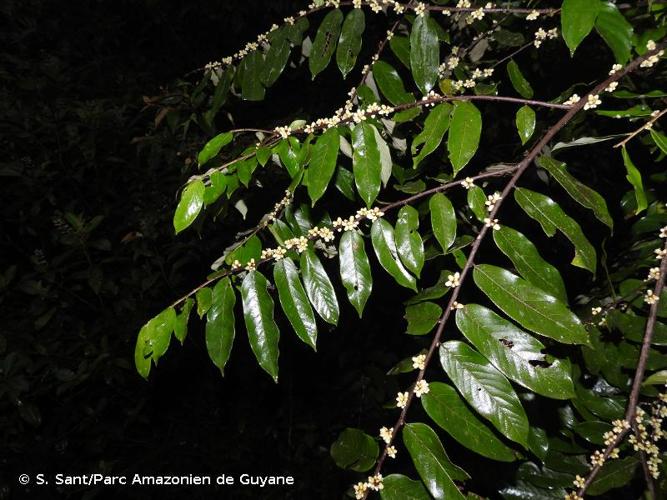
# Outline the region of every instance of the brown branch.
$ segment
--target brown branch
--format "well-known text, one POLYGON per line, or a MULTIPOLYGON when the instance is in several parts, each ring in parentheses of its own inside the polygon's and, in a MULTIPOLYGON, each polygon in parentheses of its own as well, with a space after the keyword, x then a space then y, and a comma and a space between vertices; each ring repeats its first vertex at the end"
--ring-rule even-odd
POLYGON ((632 139, 640 133, 645 130, 650 130, 654 123, 660 118, 667 113, 667 109, 664 109, 655 116, 651 117, 651 119, 644 124, 633 132, 628 135, 625 139, 614 145, 614 148, 623 147, 632 139))

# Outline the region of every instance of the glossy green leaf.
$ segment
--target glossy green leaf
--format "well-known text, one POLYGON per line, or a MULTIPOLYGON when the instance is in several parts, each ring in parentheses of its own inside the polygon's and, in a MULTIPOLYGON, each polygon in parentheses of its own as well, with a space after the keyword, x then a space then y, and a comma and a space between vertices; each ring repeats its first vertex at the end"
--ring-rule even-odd
POLYGON ((534 244, 521 233, 507 226, 502 226, 499 230, 493 231, 493 238, 499 249, 511 260, 519 274, 530 283, 536 286, 565 303, 568 302, 565 286, 562 278, 558 270, 542 258, 534 244))
POLYGON ((405 305, 410 305, 429 300, 437 299, 442 297, 452 289, 446 285, 449 275, 454 273, 446 269, 442 270, 440 270, 440 274, 436 283, 432 286, 422 289, 414 296, 404 302, 405 305))
POLYGON ((299 338, 316 351, 317 331, 317 327, 315 317, 310 303, 300 279, 298 271, 292 260, 288 258, 284 258, 275 263, 274 270, 274 280, 278 293, 280 302, 284 312, 299 338))
POLYGON ((258 271, 250 271, 243 280, 241 290, 245 324, 252 350, 259 364, 276 382, 278 381, 279 331, 274 319, 274 303, 267 290, 268 280, 258 271))
POLYGON ((513 485, 502 488, 499 493, 504 500, 562 500, 566 494, 566 490, 561 487, 556 487, 548 489, 540 488, 530 483, 523 481, 516 481, 513 485))
POLYGON ((539 223, 546 234, 551 238, 559 230, 571 241, 575 249, 575 256, 571 262, 573 266, 584 268, 595 274, 596 266, 596 254, 595 249, 583 233, 580 225, 563 211, 561 207, 550 198, 542 194, 523 188, 517 188, 514 193, 515 200, 528 215, 539 223))
POLYGON ((478 149, 482 126, 482 119, 481 114, 476 106, 470 102, 464 101, 455 104, 451 120, 448 141, 448 146, 449 158, 452 164, 455 175, 464 167, 468 164, 478 149))
POLYGON ((198 164, 201 166, 217 155, 223 147, 231 142, 233 138, 233 134, 230 132, 226 132, 219 134, 206 143, 198 155, 198 164))
POLYGON ((406 333, 413 335, 424 335, 429 333, 439 321, 442 313, 442 308, 438 305, 432 302, 421 302, 416 304, 406 307, 405 318, 408 322, 406 333))
POLYGON ((380 150, 377 141, 375 128, 371 123, 363 122, 356 125, 352 131, 353 147, 353 171, 358 192, 368 207, 372 205, 380 191, 382 167, 380 155, 380 150))
POLYGON ((610 2, 602 2, 598 15, 595 22, 595 27, 597 31, 611 49, 615 57, 617 63, 622 64, 627 63, 631 56, 633 30, 632 26, 614 4, 610 2))
POLYGON ((212 292, 211 288, 205 287, 200 289, 196 291, 195 297, 197 304, 197 313, 201 319, 205 315, 210 308, 212 303, 212 292))
POLYGON ((480 415, 488 420, 507 438, 527 448, 529 426, 527 417, 518 397, 508 380, 480 354, 464 343, 457 341, 450 341, 442 344, 439 349, 440 360, 444 370, 465 399, 480 415))
POLYGON ((635 456, 629 456, 622 459, 607 461, 589 487, 587 493, 592 496, 600 495, 612 489, 626 486, 633 478, 639 462, 635 456))
POLYGON ((147 325, 144 325, 140 330, 137 337, 135 348, 134 357, 135 367, 138 373, 145 379, 147 379, 150 372, 152 360, 151 359, 152 349, 149 343, 149 334, 147 325))
POLYGON ((180 200, 176 208, 173 219, 173 224, 176 234, 184 230, 192 224, 199 214, 204 204, 205 184, 200 180, 194 180, 187 185, 182 192, 180 200))
POLYGON ((513 87, 520 95, 526 99, 531 99, 534 94, 533 90, 530 84, 525 78, 518 65, 512 58, 506 66, 507 72, 513 87))
POLYGON ((468 474, 450 461, 438 436, 428 425, 421 423, 407 423, 402 431, 403 441, 422 480, 433 498, 447 500, 464 498, 453 481, 469 479, 468 474))
POLYGON ((337 128, 330 128, 320 136, 312 149, 312 159, 306 171, 306 181, 309 195, 314 206, 317 200, 320 199, 325 192, 334 174, 340 145, 339 134, 337 128))
POLYGON ((431 215, 431 223, 434 235, 445 254, 455 241, 456 237, 457 224, 455 211, 451 202, 443 193, 436 193, 429 199, 429 207, 431 215))
POLYGON ((300 265, 304 284, 307 295, 315 310, 325 321, 331 324, 336 325, 338 321, 339 313, 339 306, 333 286, 319 259, 312 248, 310 248, 301 254, 300 265))
POLYGON ((365 27, 365 16, 362 9, 353 9, 347 15, 343 23, 336 54, 336 59, 338 67, 344 78, 353 69, 362 46, 362 37, 365 27))
POLYGON ((452 386, 438 382, 431 382, 429 393, 422 395, 421 402, 426 412, 432 420, 462 445, 468 449, 483 456, 497 461, 510 462, 517 460, 518 454, 502 442, 468 407, 452 386))
POLYGON ((473 186, 467 190, 467 201, 468 205, 475 216, 480 222, 484 221, 488 214, 485 203, 488 200, 482 188, 478 186, 473 186))
POLYGON ((392 474, 384 478, 383 483, 384 487, 380 492, 381 500, 430 500, 431 498, 423 485, 422 481, 413 480, 401 474, 392 474))
POLYGON ((502 373, 510 379, 540 395, 556 399, 568 399, 574 396, 574 388, 571 376, 571 366, 569 361, 547 357, 541 351, 546 347, 531 335, 518 328, 489 309, 475 304, 467 304, 464 308, 456 311, 456 323, 459 329, 474 346, 483 355, 502 373))
POLYGON ((241 93, 244 100, 257 101, 264 99, 265 93, 265 89, 262 83, 262 76, 264 69, 264 59, 261 50, 255 50, 246 55, 241 62, 242 68, 241 93))
POLYGON ((345 231, 341 237, 339 247, 340 272, 342 283, 346 289, 348 298, 361 318, 363 310, 372 290, 372 275, 368 258, 365 250, 363 238, 360 234, 355 231, 345 231))
POLYGON ((156 366, 158 361, 165 353, 168 349, 176 320, 176 314, 173 307, 169 307, 147 322, 140 332, 135 352, 135 363, 140 374, 146 373, 146 377, 151 366, 146 367, 146 357, 148 357, 149 365, 151 358, 156 366))
POLYGON ((270 87, 275 83, 287 64, 291 50, 291 45, 287 38, 287 27, 283 27, 276 30, 269 35, 270 45, 266 55, 262 69, 261 80, 265 87, 270 87))
POLYGON ((413 77, 416 84, 422 94, 426 94, 433 88, 438 77, 438 69, 440 62, 440 56, 438 34, 433 24, 429 23, 429 16, 426 14, 421 16, 417 16, 413 25, 410 37, 410 65, 413 77))
POLYGON ((418 231, 419 227, 419 213, 413 207, 406 205, 400 209, 397 220, 395 230, 395 236, 398 253, 401 261, 407 269, 418 277, 424 264, 424 247, 422 239, 418 231))
POLYGON ((392 105, 399 105, 416 101, 414 96, 405 90, 403 82, 397 71, 387 62, 381 60, 374 63, 372 67, 373 77, 380 91, 392 105))
MULTIPOLYGON (((642 316, 636 316, 630 312, 624 313, 617 310, 611 310, 606 315, 607 323, 610 327, 618 330, 622 333, 624 338, 633 342, 642 343, 646 328, 647 318, 642 316)), ((654 326, 652 341, 653 345, 667 346, 667 325, 658 321, 654 326)), ((662 293, 660 300, 662 302, 662 293)))
POLYGON ((405 36, 395 35, 389 40, 389 45, 392 51, 401 62, 406 68, 410 68, 410 38, 405 36))
POLYGON ((309 68, 313 79, 322 71, 327 67, 336 47, 336 44, 341 32, 341 25, 343 21, 343 14, 340 9, 334 9, 327 14, 323 20, 316 34, 309 57, 309 68))
POLYGON ((503 312, 529 330, 540 335, 568 344, 589 344, 588 334, 577 316, 569 310, 565 304, 521 278, 500 267, 485 264, 481 264, 476 266, 473 272, 473 277, 476 284, 503 312))
POLYGON ((647 199, 643 184, 641 173, 634 164, 624 145, 622 151, 622 157, 627 174, 626 178, 630 183, 634 190, 637 207, 634 214, 639 214, 647 208, 647 199))
POLYGON ((338 467, 345 469, 350 469, 359 472, 364 472, 370 469, 374 465, 379 453, 379 447, 377 442, 370 436, 358 429, 352 428, 345 428, 331 446, 330 451, 331 456, 338 467))
POLYGON ((380 176, 382 185, 386 187, 391 177, 393 169, 393 163, 389 147, 384 139, 377 129, 378 128, 373 127, 376 142, 380 156, 380 176))
POLYGON ((534 132, 536 123, 536 115, 533 109, 526 105, 524 105, 517 111, 515 121, 517 129, 522 145, 525 145, 532 136, 534 132))
POLYGON ((373 222, 371 233, 371 239, 375 253, 382 267, 402 286, 417 291, 416 286, 416 280, 403 265, 400 260, 396 246, 393 227, 385 220, 381 218, 373 222))
POLYGON ((432 109, 425 120, 423 129, 418 135, 414 137, 411 147, 411 151, 413 156, 413 168, 416 168, 423 159, 437 149, 441 142, 449 126, 450 119, 451 105, 447 103, 441 103, 432 109), (418 146, 422 146, 418 154, 416 154, 418 146))
POLYGON ((347 169, 343 167, 339 166, 336 172, 335 185, 339 192, 351 201, 355 201, 355 194, 354 177, 352 172, 347 169))
POLYGON ((548 171, 551 176, 564 188, 573 199, 583 206, 593 211, 595 217, 611 229, 613 229, 613 220, 610 215, 604 198, 594 190, 585 185, 569 174, 565 164, 554 159, 548 156, 542 156, 537 160, 537 164, 548 171))
POLYGON ((573 55, 577 47, 590 32, 594 26, 597 17, 601 7, 601 0, 564 0, 561 9, 561 25, 562 35, 566 44, 570 50, 571 55, 573 55))
POLYGON ((195 303, 194 299, 188 297, 183 304, 180 312, 177 316, 174 323, 174 335, 183 345, 187 332, 187 327, 190 313, 195 303))
POLYGON ((292 179, 300 172, 299 158, 298 157, 300 148, 298 140, 294 137, 290 137, 287 139, 283 139, 275 149, 279 156, 281 162, 285 167, 292 179))
POLYGON ((667 136, 651 128, 650 134, 655 143, 658 147, 663 153, 667 154, 667 136))
POLYGON ((207 321, 205 331, 205 337, 207 350, 210 357, 213 362, 220 370, 224 375, 224 369, 230 355, 235 336, 235 325, 234 308, 236 301, 235 291, 229 278, 223 278, 217 283, 212 292, 212 303, 210 308, 207 313, 207 321))

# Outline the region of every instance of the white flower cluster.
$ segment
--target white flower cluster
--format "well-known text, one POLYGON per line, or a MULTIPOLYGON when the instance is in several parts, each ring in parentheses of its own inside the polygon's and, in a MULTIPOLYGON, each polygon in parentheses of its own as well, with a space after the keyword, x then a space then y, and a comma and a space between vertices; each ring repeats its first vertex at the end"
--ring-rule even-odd
POLYGON ((599 106, 602 102, 598 94, 590 94, 587 96, 587 100, 583 108, 585 110, 593 109, 599 106))
POLYGON ((293 198, 293 194, 290 190, 286 190, 283 198, 278 202, 274 206, 273 210, 267 214, 266 220, 266 224, 275 221, 279 213, 292 202, 293 198))
POLYGON ((535 38, 533 43, 536 48, 539 48, 545 40, 558 38, 558 28, 553 28, 547 31, 540 27, 535 33, 535 38))
POLYGON ((484 219, 485 227, 490 228, 494 230, 500 230, 501 227, 499 223, 498 219, 494 218, 495 219, 485 218, 484 219))
POLYGON ((660 278, 661 274, 660 269, 659 267, 653 267, 649 269, 649 271, 648 276, 645 281, 656 281, 660 278))
POLYGON ((491 195, 488 195, 486 200, 485 203, 488 212, 489 212, 493 211, 496 205, 502 198, 501 194, 498 192, 496 192, 491 195))
POLYGON ((466 177, 462 182, 461 180, 461 185, 467 190, 468 190, 475 186, 474 181, 471 177, 466 177))
POLYGON ((358 210, 355 216, 350 216, 346 219, 339 217, 333 222, 333 228, 339 232, 344 231, 350 231, 355 230, 358 226, 359 222, 365 218, 373 222, 385 214, 377 207, 370 209, 364 207, 358 210))
POLYGON ((526 17, 526 20, 529 21, 533 21, 537 20, 540 14, 540 12, 536 10, 532 10, 526 17))
POLYGON ((653 292, 653 290, 647 290, 645 293, 644 298, 644 302, 647 304, 651 305, 655 304, 659 301, 660 297, 653 292))
MULTIPOLYGON (((656 53, 650 56, 646 59, 640 63, 640 67, 645 68, 649 68, 653 66, 658 63, 659 59, 663 56, 665 52, 664 50, 661 50, 656 53)), ((648 51, 655 51, 657 47, 655 42, 652 40, 648 40, 646 47, 648 51)))
POLYGON ((425 369, 426 355, 424 354, 419 354, 421 355, 413 356, 412 359, 412 365, 414 369, 423 370, 425 369))
POLYGON ((456 272, 452 275, 448 275, 448 278, 445 284, 445 286, 452 288, 454 288, 460 286, 460 272, 456 272))

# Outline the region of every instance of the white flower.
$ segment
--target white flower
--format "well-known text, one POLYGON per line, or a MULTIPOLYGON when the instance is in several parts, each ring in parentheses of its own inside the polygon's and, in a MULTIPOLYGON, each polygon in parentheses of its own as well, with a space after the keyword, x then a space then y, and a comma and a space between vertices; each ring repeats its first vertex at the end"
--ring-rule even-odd
POLYGON ((499 225, 498 220, 499 219, 495 219, 485 218, 484 220, 485 226, 493 229, 494 230, 499 230, 501 226, 499 225))
POLYGON ((448 279, 445 284, 446 286, 451 288, 458 287, 460 284, 460 272, 456 272, 452 275, 448 275, 448 279))
POLYGON ((368 487, 369 486, 365 483, 360 482, 353 486, 355 487, 354 488, 355 498, 359 500, 363 499, 365 494, 366 494, 368 487))
POLYGON ((663 249, 655 249, 654 252, 656 255, 655 259, 663 259, 666 255, 667 257, 667 250, 663 249))
POLYGON ((409 395, 408 392, 400 392, 397 394, 396 401, 396 406, 399 408, 405 408, 407 404, 409 395))
POLYGON ((251 258, 247 263, 245 267, 246 270, 248 271, 252 271, 256 269, 256 263, 254 258, 251 258))
POLYGON ((395 447, 393 446, 388 446, 386 450, 388 456, 393 459, 396 457, 397 451, 395 447))
POLYGON ((417 397, 421 397, 421 395, 426 394, 430 391, 429 385, 425 380, 421 379, 416 383, 414 388, 414 392, 417 397))
POLYGON ((593 316, 600 314, 602 311, 602 307, 593 307, 591 310, 592 315, 595 315, 593 316))
POLYGON ((661 228, 659 235, 660 238, 667 238, 667 226, 665 226, 661 228))
POLYGON ((527 22, 528 21, 532 21, 537 20, 540 14, 541 13, 536 10, 532 10, 526 17, 527 22))
POLYGON ((383 482, 383 478, 381 474, 377 474, 373 476, 369 476, 368 479, 367 483, 369 488, 375 491, 379 491, 383 489, 384 487, 383 482))
POLYGON ((581 98, 575 93, 576 94, 572 94, 572 95, 569 99, 564 102, 565 105, 573 105, 579 102, 581 98))
POLYGON ((605 88, 606 93, 607 92, 614 92, 618 86, 618 82, 616 81, 612 82, 605 88))
POLYGON ((654 268, 650 268, 648 276, 646 280, 647 281, 655 280, 657 281, 660 277, 661 273, 660 272, 660 268, 658 267, 652 267, 654 268))
POLYGON ((486 207, 487 205, 487 209, 490 213, 495 207, 496 203, 502 199, 502 197, 499 192, 496 192, 491 195, 487 196, 487 200, 485 202, 486 207))
POLYGON ((451 310, 456 310, 465 308, 464 307, 464 305, 459 303, 460 302, 454 301, 451 307, 451 310))
POLYGON ((587 101, 583 108, 584 110, 593 109, 600 105, 602 101, 599 97, 599 95, 593 94, 589 94, 587 97, 587 101))
POLYGON ((420 2, 418 2, 414 9, 416 15, 419 16, 424 16, 426 10, 426 6, 424 3, 420 2))
POLYGON ((380 430, 380 436, 383 441, 388 444, 391 443, 392 438, 393 436, 393 430, 387 427, 382 427, 380 430))
POLYGON ((647 51, 653 51, 656 49, 656 45, 655 41, 651 40, 648 40, 646 47, 647 51))
POLYGON ((412 358, 413 368, 421 370, 425 369, 426 354, 420 354, 420 355, 414 356, 412 358))
POLYGON ((645 294, 644 298, 644 302, 650 305, 652 305, 658 302, 660 297, 654 294, 653 290, 648 290, 645 294))
POLYGON ((462 186, 467 190, 471 189, 474 185, 474 180, 470 177, 466 177, 461 183, 462 186))

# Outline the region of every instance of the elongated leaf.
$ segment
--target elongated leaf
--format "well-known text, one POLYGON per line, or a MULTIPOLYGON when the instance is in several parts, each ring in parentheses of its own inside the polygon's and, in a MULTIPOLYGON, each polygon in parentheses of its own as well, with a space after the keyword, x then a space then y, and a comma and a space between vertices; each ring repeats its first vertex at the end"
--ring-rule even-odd
POLYGON ((453 206, 449 199, 443 193, 436 193, 429 199, 429 207, 431 215, 431 223, 434 235, 444 252, 446 253, 456 239, 456 231, 457 227, 456 216, 453 206))
POLYGON ((595 480, 591 484, 587 492, 591 496, 596 495, 600 495, 612 489, 621 487, 627 485, 632 479, 635 474, 635 471, 639 462, 635 456, 629 456, 622 459, 609 461, 603 466, 595 480))
POLYGON ((362 45, 362 37, 365 27, 365 17, 362 9, 353 9, 346 17, 343 23, 336 54, 336 58, 337 64, 344 78, 353 68, 355 64, 362 45))
POLYGON ((369 261, 364 246, 364 242, 362 236, 358 233, 354 231, 345 231, 340 239, 339 248, 340 270, 342 283, 346 289, 348 297, 360 317, 362 316, 363 310, 372 290, 372 276, 369 261))
POLYGON ((339 307, 333 286, 319 259, 312 248, 310 248, 302 253, 300 263, 305 289, 308 297, 314 308, 321 317, 327 322, 336 326, 339 315, 339 307))
POLYGON ((421 478, 434 499, 464 499, 453 480, 464 480, 469 478, 468 474, 450 461, 437 435, 428 425, 421 423, 407 423, 403 429, 402 434, 404 443, 421 478))
POLYGON ((205 188, 204 183, 200 180, 196 180, 191 182, 186 186, 181 194, 181 197, 174 214, 173 224, 176 234, 182 231, 191 225, 197 217, 201 210, 204 204, 204 198, 205 188))
POLYGON ((410 65, 413 77, 416 84, 422 94, 426 94, 433 88, 438 76, 438 67, 440 63, 439 41, 437 32, 434 25, 428 22, 429 18, 428 14, 417 17, 413 25, 410 37, 410 65))
POLYGON ((344 469, 349 469, 360 472, 368 471, 375 464, 379 452, 379 447, 376 441, 370 436, 359 429, 351 428, 345 428, 332 445, 330 449, 330 453, 337 466, 344 469))
POLYGON ((650 134, 655 143, 663 153, 667 154, 667 136, 655 130, 651 129, 650 134))
POLYGON ((602 2, 601 7, 595 22, 595 28, 611 49, 614 54, 617 63, 622 64, 627 63, 631 56, 633 30, 632 26, 614 4, 610 2, 602 2))
POLYGON ((480 354, 462 342, 456 341, 450 341, 442 344, 439 350, 441 364, 449 377, 466 400, 480 415, 488 420, 506 437, 528 449, 528 436, 529 426, 526 414, 517 396, 508 380, 480 354))
POLYGON ((169 346, 171 337, 176 320, 176 314, 173 307, 169 307, 147 322, 142 328, 139 333, 135 350, 135 365, 139 373, 146 379, 150 369, 151 358, 156 366, 159 359, 165 354, 169 346))
POLYGON ((442 141, 444 135, 449 127, 450 117, 452 106, 447 103, 442 103, 432 109, 426 119, 424 124, 424 128, 413 140, 411 150, 413 157, 413 168, 416 168, 425 157, 435 151, 442 141), (423 145, 418 154, 414 156, 419 145, 423 145))
POLYGON ((634 190, 637 207, 635 213, 635 214, 639 214, 647 208, 647 199, 643 184, 641 173, 634 164, 624 145, 622 151, 622 157, 627 173, 626 177, 632 186, 634 190))
POLYGON ((521 233, 507 226, 502 226, 499 230, 493 232, 494 241, 500 250, 511 260, 519 274, 530 283, 536 286, 565 303, 568 302, 565 286, 562 278, 558 270, 542 258, 534 244, 521 233))
POLYGON ((568 309, 565 304, 519 277, 506 270, 492 265, 480 264, 475 267, 473 277, 476 284, 503 312, 531 331, 566 344, 578 344, 589 345, 588 334, 577 316, 568 309))
POLYGON ((258 101, 264 99, 265 93, 265 89, 262 83, 262 77, 264 65, 264 59, 261 51, 257 50, 251 52, 242 59, 242 72, 241 91, 243 100, 258 101))
POLYGON ((267 279, 258 271, 250 271, 243 280, 241 288, 245 323, 252 350, 259 364, 276 382, 278 381, 279 331, 274 319, 274 303, 267 290, 267 279))
POLYGON ((416 209, 406 204, 399 212, 395 230, 395 235, 397 248, 400 259, 407 269, 418 277, 424 264, 424 247, 422 239, 418 231, 419 227, 419 215, 416 209))
POLYGON ((261 80, 265 87, 269 87, 274 84, 284 69, 289 58, 291 47, 289 40, 287 38, 287 30, 285 26, 276 30, 269 35, 270 43, 270 47, 266 54, 262 69, 261 80))
POLYGON ((274 267, 274 279, 277 290, 278 288, 279 299, 286 316, 300 339, 316 351, 317 331, 316 320, 311 306, 303 286, 299 277, 298 270, 290 258, 283 258, 276 263, 274 267))
POLYGON ((405 36, 396 35, 391 38, 389 42, 390 47, 392 51, 405 67, 409 69, 410 67, 410 38, 405 36))
POLYGON ((521 96, 527 99, 531 99, 534 94, 533 89, 522 73, 517 63, 512 58, 508 63, 506 69, 513 87, 521 96))
POLYGON ((532 136, 534 132, 536 123, 536 116, 534 110, 525 104, 517 112, 515 121, 517 129, 522 145, 525 145, 532 136))
POLYGON ((508 378, 541 395, 556 399, 568 399, 574 397, 574 388, 571 376, 571 366, 569 360, 549 359, 541 352, 545 346, 529 334, 521 330, 489 309, 475 304, 469 304, 456 312, 456 322, 458 327, 479 352, 483 355, 502 373, 508 378))
POLYGON ((375 137, 375 141, 378 147, 380 159, 380 176, 382 184, 385 188, 391 177, 393 168, 393 164, 389 147, 384 139, 375 127, 373 127, 375 137))
POLYGON ((334 52, 341 30, 341 25, 343 21, 343 13, 338 9, 334 9, 327 14, 323 20, 316 34, 309 57, 309 68, 313 79, 322 71, 327 67, 334 52))
POLYGON ((314 206, 316 202, 325 192, 330 182, 336 168, 336 164, 340 143, 338 130, 335 128, 330 128, 323 134, 319 138, 313 147, 312 154, 312 159, 306 171, 307 185, 309 195, 314 206))
POLYGON ((383 268, 402 286, 417 291, 416 286, 416 280, 403 265, 399 259, 394 236, 394 230, 390 224, 384 219, 379 219, 373 222, 371 233, 372 244, 376 255, 383 268))
POLYGON ((233 138, 233 134, 230 132, 226 132, 217 135, 209 141, 207 142, 198 155, 198 164, 202 165, 218 154, 223 147, 231 142, 233 138))
POLYGON ((470 102, 465 101, 456 103, 453 111, 450 126, 448 142, 448 146, 449 158, 452 164, 455 175, 464 167, 468 164, 478 149, 482 126, 482 121, 481 114, 475 105, 470 102))
POLYGON ((397 71, 387 62, 381 60, 374 63, 372 69, 373 73, 373 77, 380 91, 392 105, 398 105, 416 101, 414 96, 405 90, 403 82, 397 71))
POLYGON ((384 487, 380 492, 381 500, 429 500, 431 498, 421 482, 400 474, 392 474, 384 478, 383 483, 384 487))
POLYGON ((139 331, 136 342, 134 355, 135 367, 138 373, 145 379, 147 379, 150 372, 152 360, 151 359, 152 349, 149 343, 149 334, 147 325, 144 325, 139 331))
POLYGON ((406 307, 405 318, 408 323, 406 333, 413 335, 424 335, 430 332, 437 323, 441 316, 442 312, 442 308, 433 302, 422 302, 406 307))
POLYGON ((380 152, 376 138, 376 128, 370 123, 363 122, 356 125, 352 131, 353 147, 353 171, 358 192, 368 207, 372 205, 380 191, 382 170, 380 152))
POLYGON ((467 196, 467 201, 468 205, 475 216, 482 223, 488 214, 485 203, 488 200, 482 188, 478 186, 474 186, 468 189, 467 196))
POLYGON ((585 185, 569 174, 564 163, 558 161, 548 156, 541 156, 537 161, 538 165, 547 170, 552 177, 564 188, 573 199, 583 206, 592 210, 597 219, 604 223, 611 229, 613 229, 613 220, 610 215, 604 198, 597 192, 585 185))
POLYGON ((584 234, 579 224, 565 213, 560 206, 547 196, 524 188, 517 188, 514 193, 515 200, 530 217, 539 222, 546 235, 552 237, 558 229, 571 241, 575 249, 575 255, 571 263, 575 266, 583 268, 595 274, 596 266, 596 251, 584 234))
POLYGON ((196 292, 195 297, 197 304, 197 313, 201 319, 210 308, 212 303, 212 292, 211 288, 205 287, 200 289, 196 292))
POLYGON ((438 382, 431 382, 429 393, 422 395, 421 399, 423 407, 431 419, 462 445, 468 449, 488 458, 499 461, 510 462, 517 460, 518 454, 504 444, 468 407, 452 386, 438 382))
POLYGON ((190 314, 195 302, 193 298, 187 298, 182 307, 180 313, 176 318, 174 324, 174 335, 183 345, 187 332, 187 327, 190 314))
POLYGON ((224 278, 215 285, 212 294, 212 303, 210 308, 207 313, 207 321, 205 330, 205 334, 207 350, 212 361, 220 370, 224 375, 224 368, 229 358, 235 337, 235 325, 234 308, 236 301, 235 291, 229 278, 224 278))
POLYGON ((564 0, 561 9, 561 26, 563 38, 571 53, 573 55, 577 47, 590 32, 595 24, 595 22, 601 7, 601 2, 598 0, 564 0))

